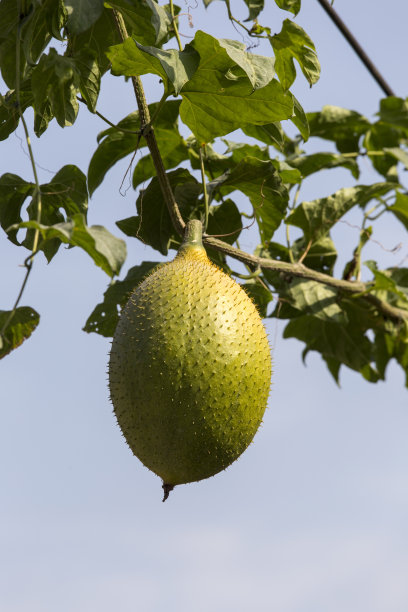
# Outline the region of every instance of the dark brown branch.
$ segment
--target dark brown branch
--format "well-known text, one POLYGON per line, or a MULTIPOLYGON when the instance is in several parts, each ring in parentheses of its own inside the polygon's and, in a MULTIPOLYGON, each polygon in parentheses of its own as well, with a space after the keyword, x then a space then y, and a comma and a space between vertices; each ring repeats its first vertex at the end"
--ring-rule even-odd
POLYGON ((327 0, 318 0, 319 3, 329 16, 333 22, 341 32, 378 84, 387 96, 395 96, 395 94, 383 77, 377 68, 368 56, 357 40, 340 17, 327 0))
MULTIPOLYGON (((140 117, 141 131, 145 139, 149 149, 163 196, 171 217, 174 226, 177 231, 182 237, 185 225, 181 215, 169 181, 167 176, 154 132, 154 128, 151 124, 149 110, 144 93, 142 82, 139 76, 133 76, 132 81, 140 117)), ((128 35, 122 15, 114 8, 113 13, 116 26, 122 41, 127 39, 128 35)))

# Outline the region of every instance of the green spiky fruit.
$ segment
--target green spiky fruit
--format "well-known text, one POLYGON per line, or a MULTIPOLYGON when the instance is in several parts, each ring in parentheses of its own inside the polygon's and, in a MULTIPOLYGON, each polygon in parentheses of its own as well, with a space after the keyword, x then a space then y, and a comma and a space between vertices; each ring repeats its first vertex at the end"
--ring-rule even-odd
POLYGON ((254 304, 239 285, 210 262, 201 243, 201 222, 193 221, 188 224, 185 239, 175 259, 159 267, 136 288, 122 312, 113 340, 109 368, 109 377, 111 396, 118 423, 133 453, 169 487, 210 477, 233 463, 252 440, 261 422, 265 410, 270 387, 271 367, 270 349, 264 327, 254 304))

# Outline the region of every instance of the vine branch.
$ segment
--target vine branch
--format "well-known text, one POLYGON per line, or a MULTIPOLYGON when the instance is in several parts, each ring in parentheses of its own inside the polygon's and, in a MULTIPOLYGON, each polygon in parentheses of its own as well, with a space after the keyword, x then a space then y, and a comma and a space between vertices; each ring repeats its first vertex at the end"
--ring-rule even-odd
POLYGON ((234 247, 216 238, 203 234, 203 241, 206 245, 238 260, 245 264, 255 267, 259 267, 285 274, 289 277, 297 277, 318 282, 334 288, 356 297, 360 297, 376 306, 382 314, 393 319, 400 320, 408 320, 408 311, 393 306, 368 293, 371 287, 371 283, 366 283, 354 281, 347 281, 342 279, 338 279, 331 276, 314 270, 307 267, 301 263, 291 263, 267 258, 257 257, 234 247))

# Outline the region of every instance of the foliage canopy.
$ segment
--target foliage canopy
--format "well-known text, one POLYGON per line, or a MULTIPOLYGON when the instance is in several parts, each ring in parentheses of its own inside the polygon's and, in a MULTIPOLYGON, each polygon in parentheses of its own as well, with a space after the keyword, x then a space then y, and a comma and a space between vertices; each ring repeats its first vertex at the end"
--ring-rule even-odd
MULTIPOLYGON (((306 114, 291 91, 298 67, 311 86, 319 79, 320 67, 313 41, 293 19, 300 11, 301 0, 274 0, 291 18, 284 18, 280 32, 275 34, 262 21, 263 0, 244 0, 250 13, 243 24, 232 15, 229 1, 225 1, 226 15, 250 37, 266 39, 270 43, 271 57, 257 55, 236 40, 218 39, 200 30, 183 49, 177 29, 179 7, 159 4, 154 0, 92 0, 86 3, 76 0, 2 0, 0 4, 0 71, 8 90, 0 96, 0 140, 6 140, 22 123, 33 166, 34 181, 7 172, 0 177, 0 224, 9 241, 26 249, 26 281, 39 251, 51 262, 62 244, 82 248, 111 279, 108 289, 85 323, 84 330, 112 337, 122 307, 130 291, 157 263, 144 261, 129 269, 123 280, 117 279, 126 258, 126 243, 101 226, 87 226, 88 193, 94 194, 114 164, 138 150, 145 152, 134 167, 132 182, 138 193, 135 216, 117 220, 118 231, 146 243, 164 255, 180 245, 180 231, 187 220, 200 217, 207 227, 204 238, 210 257, 225 271, 238 277, 233 268, 234 259, 245 263, 248 273, 243 284, 264 317, 288 319, 283 336, 301 339, 307 351, 319 352, 337 383, 342 364, 356 371, 372 383, 384 378, 388 362, 394 358, 408 375, 408 268, 396 267, 380 270, 376 262, 363 260, 362 253, 383 215, 392 215, 408 230, 408 195, 400 179, 401 170, 408 169, 408 102, 393 95, 382 100, 374 122, 354 111, 331 106, 306 114), (109 71, 119 78, 132 79, 139 109, 101 132, 86 175, 73 163, 60 169, 48 184, 39 184, 28 136, 31 129, 39 138, 54 119, 63 128, 74 124, 81 104, 96 114, 102 76, 109 71), (358 181, 361 159, 369 160, 378 176, 377 183, 344 188, 311 201, 298 201, 299 189, 308 177, 324 169, 343 167, 358 181), (361 227, 354 251, 339 278, 334 276, 337 251, 330 231, 352 208, 361 211, 361 227), (245 216, 233 197, 240 191, 252 205, 251 219, 259 234, 259 245, 252 255, 238 249, 245 216), (161 100, 146 105, 140 75, 155 74, 164 87, 161 100), (306 141, 320 138, 331 143, 331 151, 307 153, 306 141), (238 128, 254 141, 232 142, 223 138, 238 128), (28 127, 23 113, 31 106, 34 114, 33 125, 28 127), (276 234, 285 227, 287 242, 277 242, 276 234), (293 123, 298 134, 291 138, 286 123, 293 123), (368 282, 361 282, 363 265, 370 275, 368 282), (187 138, 182 135, 181 122, 192 134, 187 138), (224 154, 218 152, 221 138, 226 146, 224 154), (298 238, 291 240, 290 229, 294 227, 298 238)), ((0 311, 0 356, 6 355, 32 334, 40 319, 35 309, 20 305, 24 284, 13 309, 0 311)))

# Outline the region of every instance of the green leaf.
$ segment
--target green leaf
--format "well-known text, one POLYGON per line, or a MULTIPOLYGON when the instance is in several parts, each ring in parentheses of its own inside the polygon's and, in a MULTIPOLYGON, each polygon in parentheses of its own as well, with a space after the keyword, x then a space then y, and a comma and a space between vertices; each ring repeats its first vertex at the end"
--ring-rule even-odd
POLYGON ((396 196, 394 204, 388 207, 388 210, 392 212, 401 223, 408 229, 408 195, 402 194, 396 190, 396 196))
POLYGON ((284 136, 283 131, 279 122, 269 123, 271 124, 259 125, 245 124, 241 126, 241 130, 247 135, 274 147, 281 151, 283 149, 284 141, 284 136))
POLYGON ((11 89, 16 87, 16 43, 18 34, 20 39, 19 49, 20 61, 20 84, 29 77, 32 68, 38 60, 40 56, 51 40, 52 36, 61 41, 60 31, 65 20, 64 6, 54 0, 43 0, 39 2, 16 3, 15 0, 2 0, 0 11, 0 21, 6 25, 1 27, 0 42, 0 63, 3 79, 11 89))
POLYGON ((395 159, 400 162, 405 166, 405 169, 408 169, 408 153, 399 147, 384 147, 384 152, 389 154, 390 155, 395 159))
MULTIPOLYGON (((23 341, 30 337, 30 336, 37 326, 39 322, 40 316, 35 310, 30 307, 17 307, 2 336, 0 336, 0 359, 7 355, 14 349, 21 345, 23 341)), ((12 311, 0 311, 0 330, 8 320, 12 311)))
POLYGON ((45 99, 42 104, 34 108, 34 131, 37 137, 39 137, 45 132, 48 127, 49 122, 54 118, 54 115, 51 108, 51 105, 48 99, 45 99))
POLYGON ((64 2, 68 16, 67 26, 70 32, 74 34, 79 34, 85 31, 93 25, 101 15, 103 7, 103 0, 64 0, 64 2))
POLYGON ((310 135, 312 136, 334 141, 340 153, 359 152, 359 143, 361 136, 367 132, 371 126, 370 122, 364 117, 357 112, 334 106, 327 105, 322 107, 322 111, 307 114, 310 130, 310 135))
POLYGON ((377 369, 380 373, 381 379, 385 379, 386 368, 390 360, 394 358, 404 371, 406 376, 406 387, 408 387, 408 336, 406 328, 399 328, 394 327, 392 330, 388 329, 385 333, 381 330, 376 333, 375 338, 375 357, 377 369))
POLYGON ((159 75, 163 81, 165 90, 179 92, 183 99, 180 109, 181 120, 189 127, 200 142, 209 142, 215 137, 229 133, 244 123, 264 124, 291 117, 293 113, 293 100, 291 94, 286 94, 277 81, 273 80, 267 85, 263 86, 271 77, 271 59, 252 56, 243 50, 240 44, 229 41, 220 41, 198 30, 193 41, 181 52, 175 50, 165 51, 152 47, 143 47, 131 39, 127 39, 123 44, 110 48, 108 55, 111 60, 114 74, 132 75, 151 73, 159 75), (253 88, 262 86, 254 92, 253 88))
POLYGON ((359 177, 359 168, 355 159, 345 157, 340 154, 322 152, 309 155, 304 155, 290 158, 287 160, 290 165, 300 170, 303 178, 305 178, 318 171, 331 168, 341 167, 348 168, 355 179, 359 177))
POLYGON ((3 0, 0 4, 0 42, 8 38, 9 36, 18 25, 18 6, 14 0, 3 0))
POLYGON ((189 46, 183 51, 173 50, 175 49, 165 50, 149 46, 143 46, 129 37, 121 44, 110 48, 107 54, 112 64, 112 74, 130 76, 152 73, 161 77, 166 91, 178 94, 183 86, 193 76, 199 61, 199 57, 195 50, 189 46))
MULTIPOLYGON (((387 147, 399 147, 401 134, 398 129, 380 122, 377 122, 367 131, 364 138, 363 145, 368 153, 373 151, 377 153, 382 151, 387 147)), ((368 156, 375 169, 388 180, 392 180, 391 177, 396 175, 396 168, 397 162, 394 156, 385 153, 382 155, 370 155, 368 156)))
POLYGON ((110 67, 110 63, 106 55, 108 48, 120 41, 119 35, 112 21, 112 10, 107 8, 103 8, 101 15, 93 25, 85 31, 79 34, 68 33, 68 42, 67 55, 73 57, 81 53, 84 48, 95 54, 98 65, 100 74, 103 75, 110 67))
POLYGON ((310 135, 310 131, 308 118, 304 111, 304 110, 296 98, 292 95, 293 100, 294 104, 294 114, 290 119, 294 125, 298 128, 302 137, 304 141, 307 141, 310 135))
POLYGON ((34 100, 34 108, 42 111, 44 102, 48 101, 51 109, 61 127, 72 125, 77 117, 79 103, 76 98, 79 87, 79 76, 74 63, 70 58, 60 56, 54 48, 50 48, 48 55, 43 54, 39 63, 33 71, 31 81, 34 100))
POLYGON ((26 199, 34 193, 35 187, 33 183, 27 182, 15 174, 7 173, 0 177, 0 225, 7 233, 7 237, 13 244, 18 245, 20 244, 17 238, 17 230, 9 230, 10 226, 21 223, 21 209, 26 199))
MULTIPOLYGON (((86 184, 86 177, 79 168, 73 165, 67 165, 62 168, 53 178, 51 182, 40 186, 42 199, 41 214, 41 222, 45 225, 53 225, 65 221, 64 215, 60 212, 63 210, 68 218, 77 213, 81 213, 86 218, 88 203, 88 196, 86 184)), ((47 240, 39 249, 43 251, 49 263, 58 250, 61 244, 60 239, 56 238, 53 240, 47 240)), ((32 251, 33 245, 34 231, 28 231, 25 239, 21 244, 32 251)), ((33 201, 27 209, 30 219, 36 219, 37 213, 37 204, 33 201)))
POLYGON ((264 9, 264 0, 244 0, 245 4, 247 5, 249 10, 249 14, 246 20, 244 21, 248 21, 255 20, 263 9, 264 9))
MULTIPOLYGON (((7 92, 5 96, 0 95, 0 140, 5 140, 18 126, 20 118, 18 111, 17 98, 15 90, 12 90, 7 92)), ((31 86, 29 80, 21 84, 19 99, 21 112, 23 113, 32 103, 33 98, 31 91, 31 86)))
MULTIPOLYGON (((332 275, 335 262, 337 258, 337 251, 333 242, 329 235, 325 235, 312 245, 308 251, 306 256, 303 260, 304 265, 317 271, 332 275)), ((292 246, 293 255, 296 261, 301 257, 308 245, 303 237, 295 241, 292 246)))
POLYGON ((281 32, 269 38, 276 57, 275 68, 280 81, 285 90, 289 89, 296 77, 296 71, 293 59, 297 60, 303 73, 310 85, 312 85, 317 82, 320 76, 320 64, 315 49, 314 43, 302 28, 291 20, 287 19, 283 23, 281 32))
POLYGON ((238 41, 226 39, 218 39, 219 46, 226 50, 228 57, 236 64, 226 72, 227 79, 236 80, 245 75, 249 80, 254 90, 264 87, 270 83, 275 73, 274 64, 274 58, 252 54, 246 51, 246 45, 238 41))
POLYGON ((73 58, 79 77, 79 86, 80 92, 87 104, 89 110, 94 113, 96 109, 96 105, 100 89, 101 76, 96 53, 88 48, 83 48, 80 52, 75 54, 73 58))
POLYGON ((305 280, 298 278, 294 278, 290 283, 285 294, 290 301, 292 306, 304 314, 312 314, 316 317, 321 319, 333 321, 342 324, 346 323, 347 319, 338 303, 338 295, 337 290, 333 288, 312 280, 305 280))
POLYGON ((71 220, 50 226, 40 224, 35 221, 29 221, 20 223, 11 229, 17 230, 23 228, 28 228, 34 230, 38 229, 43 240, 45 241, 57 239, 72 246, 78 246, 88 253, 96 265, 102 268, 111 277, 120 272, 120 269, 126 257, 126 246, 125 242, 117 238, 102 226, 96 225, 88 227, 82 214, 78 213, 73 215, 71 220))
POLYGON ((406 134, 408 134, 408 101, 394 96, 390 96, 381 100, 380 105, 380 110, 378 114, 381 121, 399 128, 403 129, 406 134))
POLYGON ((207 233, 212 236, 218 236, 225 242, 232 244, 238 239, 242 229, 242 222, 241 215, 235 203, 232 200, 228 199, 223 201, 220 205, 210 207, 209 211, 209 215, 207 233))
POLYGON ((253 86, 247 77, 236 80, 229 79, 225 76, 236 64, 218 40, 198 30, 192 45, 200 56, 200 63, 196 71, 180 92, 183 99, 180 109, 180 118, 192 131, 200 143, 212 141, 215 137, 224 135, 246 124, 263 125, 291 117, 293 113, 293 101, 291 95, 285 93, 279 83, 275 79, 264 87, 253 92, 253 86))
MULTIPOLYGON (((138 215, 116 222, 116 224, 125 234, 139 239, 165 255, 167 255, 171 242, 178 242, 178 236, 175 231, 162 195, 161 189, 157 177, 154 177, 146 189, 141 191, 136 203, 138 215)), ((167 174, 184 220, 188 219, 192 213, 198 210, 197 200, 202 188, 201 184, 185 169, 178 169, 167 174)))
POLYGON ((109 169, 114 166, 117 162, 136 150, 137 147, 141 148, 146 146, 145 140, 139 138, 140 124, 138 112, 133 112, 118 123, 118 129, 107 130, 98 135, 98 140, 101 142, 90 160, 88 171, 88 187, 91 196, 101 183, 109 169), (129 132, 120 132, 121 127, 129 132), (131 131, 135 133, 129 133, 131 131))
POLYGON ((284 217, 288 201, 288 192, 272 162, 267 162, 251 157, 246 157, 230 172, 215 180, 214 185, 209 184, 211 193, 213 187, 220 190, 224 195, 237 190, 241 191, 248 196, 253 206, 258 224, 262 242, 268 242, 284 217))
POLYGON ((274 299, 271 293, 264 284, 260 283, 259 280, 254 278, 249 280, 245 284, 241 284, 242 287, 254 303, 256 306, 260 316, 264 319, 267 315, 268 304, 274 299))
POLYGON ((352 208, 357 205, 364 206, 371 200, 380 197, 396 187, 391 183, 379 183, 368 186, 362 185, 350 188, 344 188, 325 198, 321 198, 310 202, 303 202, 287 217, 287 223, 301 228, 307 241, 315 242, 324 236, 338 220, 352 208))
POLYGON ((165 7, 158 5, 155 0, 114 0, 109 2, 109 6, 113 8, 119 9, 123 16, 129 33, 143 45, 151 45, 160 46, 168 40, 173 35, 172 26, 171 15, 167 12, 165 7))
POLYGON ((223 138, 223 142, 227 145, 227 149, 225 155, 228 153, 232 153, 231 157, 227 159, 231 166, 231 159, 235 165, 237 164, 247 157, 254 157, 261 160, 265 161, 269 161, 269 155, 267 147, 261 147, 257 145, 252 145, 245 143, 237 143, 223 138))
POLYGON ((372 345, 359 326, 352 322, 345 325, 336 322, 315 317, 311 315, 304 315, 293 319, 289 322, 284 331, 284 338, 296 338, 304 342, 308 351, 314 350, 320 353, 325 360, 329 359, 345 365, 354 370, 359 371, 369 382, 376 382, 380 376, 373 368, 371 364, 373 357, 372 345))
POLYGON ((125 305, 131 293, 139 283, 143 281, 153 269, 159 265, 157 262, 142 262, 140 265, 132 267, 128 272, 124 280, 119 280, 113 281, 105 292, 103 301, 95 307, 93 311, 88 318, 83 330, 89 333, 97 333, 105 337, 113 337, 118 322, 121 308, 125 305))
MULTIPOLYGON (((48 225, 59 223, 65 220, 61 210, 65 211, 69 217, 78 212, 86 216, 87 206, 87 193, 85 176, 76 166, 68 165, 62 168, 53 178, 51 182, 40 186, 41 198, 41 220, 43 224, 48 225)), ((0 224, 7 233, 9 238, 14 244, 19 245, 16 228, 21 222, 21 210, 26 198, 35 195, 35 187, 33 183, 27 182, 15 175, 5 174, 0 179, 0 224)), ((52 241, 48 241, 39 249, 43 251, 49 262, 57 251, 60 245, 60 240, 56 238, 52 241)), ((27 213, 30 220, 36 220, 38 208, 37 197, 34 197, 27 208, 27 213)), ((29 230, 21 244, 31 251, 33 247, 34 231, 29 230)))
POLYGON ((296 16, 300 10, 301 6, 301 0, 275 0, 275 1, 279 8, 280 8, 284 10, 289 11, 295 15, 296 16))
MULTIPOLYGON (((91 196, 102 181, 107 171, 121 159, 134 152, 137 146, 142 148, 147 146, 145 140, 141 139, 138 146, 140 126, 139 112, 133 112, 118 123, 117 128, 109 128, 98 135, 99 146, 92 156, 88 170, 88 185, 91 196), (127 131, 121 132, 118 128, 122 128, 127 131)), ((170 163, 174 162, 178 164, 177 159, 181 154, 184 142, 178 131, 177 121, 180 100, 172 100, 165 103, 155 121, 155 131, 156 139, 167 169, 172 167, 170 163)), ((140 165, 135 166, 134 186, 154 175, 153 165, 150 156, 140 165)), ((153 116, 157 108, 157 103, 149 105, 149 112, 153 116)), ((189 156, 186 148, 185 148, 183 160, 189 156)))
MULTIPOLYGON (((21 47, 27 64, 33 66, 36 62, 44 49, 51 40, 51 36, 48 30, 43 7, 39 6, 33 9, 30 17, 27 21, 21 33, 21 37, 20 39, 22 43, 21 47)), ((44 3, 44 7, 47 3, 47 2, 44 3)))
POLYGON ((369 290, 377 295, 382 299, 401 308, 408 309, 408 287, 399 286, 392 275, 392 271, 384 270, 385 271, 378 270, 377 263, 373 261, 367 261, 365 264, 373 274, 374 278, 374 283, 369 290))

